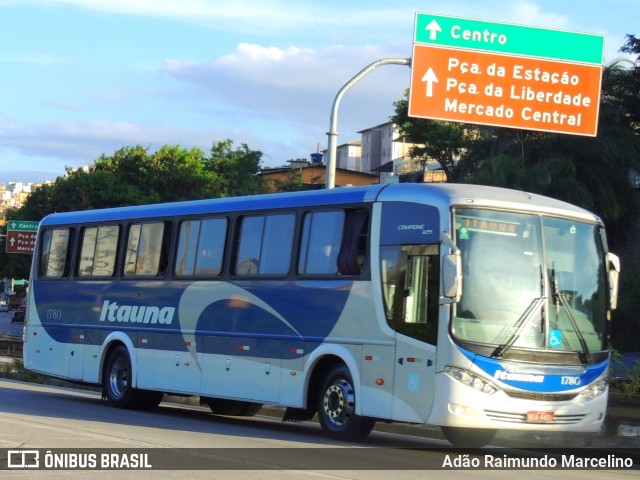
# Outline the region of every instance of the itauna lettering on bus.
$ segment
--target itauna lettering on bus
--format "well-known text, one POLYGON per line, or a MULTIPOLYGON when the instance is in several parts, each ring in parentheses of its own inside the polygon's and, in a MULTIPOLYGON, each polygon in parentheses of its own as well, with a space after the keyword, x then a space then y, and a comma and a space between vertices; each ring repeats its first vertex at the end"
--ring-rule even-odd
POLYGON ((100 316, 100 321, 131 323, 156 324, 171 325, 175 311, 174 307, 142 306, 124 305, 118 305, 117 301, 112 302, 104 300, 100 316))
POLYGON ((498 369, 494 374, 494 378, 501 380, 516 381, 525 382, 540 383, 544 383, 544 375, 521 373, 513 372, 509 372, 498 369))
POLYGON ((463 227, 470 229, 481 230, 511 234, 517 234, 517 228, 516 224, 475 218, 463 218, 463 227))

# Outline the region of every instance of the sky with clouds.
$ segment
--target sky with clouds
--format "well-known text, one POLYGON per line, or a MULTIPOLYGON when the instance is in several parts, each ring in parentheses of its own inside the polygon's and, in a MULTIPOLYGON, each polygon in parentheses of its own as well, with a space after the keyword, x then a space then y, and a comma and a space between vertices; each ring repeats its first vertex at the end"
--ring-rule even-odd
MULTIPOLYGON (((415 12, 421 12, 605 35, 605 64, 621 56, 618 51, 625 41, 625 34, 640 35, 636 25, 640 14, 640 0, 455 0, 440 2, 401 0, 265 0, 0 0, 0 183, 11 181, 41 181, 63 175, 66 167, 84 166, 124 146, 140 144, 154 151, 166 144, 209 150, 213 142, 228 139, 263 153, 263 166, 278 166, 326 147, 332 101, 340 88, 364 67, 381 58, 411 58, 415 12)), ((401 98, 409 86, 410 68, 392 64, 375 70, 344 95, 339 112, 339 143, 358 138, 358 131, 387 121, 394 112, 393 102, 401 98)))

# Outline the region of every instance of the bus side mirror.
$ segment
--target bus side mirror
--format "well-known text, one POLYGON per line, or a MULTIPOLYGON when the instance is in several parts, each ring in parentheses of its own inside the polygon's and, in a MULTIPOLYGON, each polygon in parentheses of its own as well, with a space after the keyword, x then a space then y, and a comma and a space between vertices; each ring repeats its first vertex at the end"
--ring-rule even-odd
POLYGON ((619 257, 612 253, 608 253, 606 257, 608 265, 608 276, 610 297, 610 309, 613 310, 617 308, 618 287, 619 283, 620 266, 620 262, 619 257))
MULTIPOLYGON (((461 258, 459 253, 453 253, 443 255, 442 268, 442 287, 443 297, 457 303, 460 299, 462 287, 462 275, 461 258)), ((447 304, 451 302, 443 302, 447 304)))

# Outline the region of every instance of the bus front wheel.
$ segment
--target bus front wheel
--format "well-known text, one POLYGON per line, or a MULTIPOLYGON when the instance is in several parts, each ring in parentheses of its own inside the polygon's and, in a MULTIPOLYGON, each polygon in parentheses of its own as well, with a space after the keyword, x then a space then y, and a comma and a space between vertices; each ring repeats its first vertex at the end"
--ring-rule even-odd
POLYGON ((318 403, 318 416, 321 427, 328 436, 338 440, 353 441, 365 438, 371 431, 375 423, 375 418, 361 416, 356 414, 356 398, 352 378, 347 367, 342 365, 333 368, 327 376, 321 388, 318 403))

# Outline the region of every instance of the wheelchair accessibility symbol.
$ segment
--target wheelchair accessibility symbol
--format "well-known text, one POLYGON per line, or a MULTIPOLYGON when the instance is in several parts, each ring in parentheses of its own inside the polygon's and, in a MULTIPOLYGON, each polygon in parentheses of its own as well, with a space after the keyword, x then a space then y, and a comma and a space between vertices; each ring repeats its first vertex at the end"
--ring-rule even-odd
POLYGON ((561 330, 551 330, 549 333, 549 347, 559 349, 563 348, 562 335, 562 334, 561 330))

